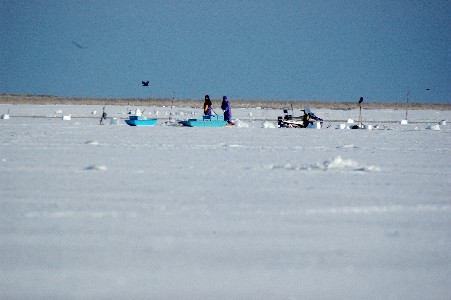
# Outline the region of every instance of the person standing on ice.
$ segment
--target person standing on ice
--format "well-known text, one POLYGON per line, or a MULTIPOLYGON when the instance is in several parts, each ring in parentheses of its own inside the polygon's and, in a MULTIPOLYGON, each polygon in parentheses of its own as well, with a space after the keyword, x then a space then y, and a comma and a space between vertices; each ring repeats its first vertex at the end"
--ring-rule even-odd
POLYGON ((103 110, 102 115, 100 121, 100 125, 103 125, 103 120, 106 120, 107 116, 107 113, 105 111, 105 106, 103 106, 103 110))
POLYGON ((228 122, 228 124, 232 125, 234 124, 232 121, 232 116, 230 103, 227 97, 228 96, 223 96, 223 100, 221 106, 222 111, 223 109, 224 115, 224 120, 228 122))
POLYGON ((209 97, 209 95, 205 95, 205 99, 203 107, 204 111, 204 115, 211 115, 212 113, 212 103, 209 97))

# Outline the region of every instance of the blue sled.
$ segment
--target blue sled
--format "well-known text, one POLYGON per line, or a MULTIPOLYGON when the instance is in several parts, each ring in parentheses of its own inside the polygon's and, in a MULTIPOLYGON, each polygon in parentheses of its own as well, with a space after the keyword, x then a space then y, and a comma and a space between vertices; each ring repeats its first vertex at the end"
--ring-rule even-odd
POLYGON ((131 126, 153 126, 157 123, 157 119, 147 119, 143 117, 139 116, 131 116, 130 115, 129 120, 125 120, 125 123, 131 126))
POLYGON ((184 126, 195 127, 222 127, 226 126, 227 122, 228 121, 224 121, 224 116, 222 115, 204 115, 202 119, 190 119, 186 121, 179 121, 179 125, 180 124, 184 126))

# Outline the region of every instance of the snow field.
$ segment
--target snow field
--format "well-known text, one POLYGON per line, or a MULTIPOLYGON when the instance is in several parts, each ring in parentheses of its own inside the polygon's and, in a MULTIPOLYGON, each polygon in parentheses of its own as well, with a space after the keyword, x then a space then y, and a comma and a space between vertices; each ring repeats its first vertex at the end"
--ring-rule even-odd
MULTIPOLYGON (((276 120, 278 112, 262 110, 237 111, 235 116, 250 126, 231 128, 187 128, 171 126, 139 127, 109 125, 99 126, 99 118, 90 118, 93 107, 62 107, 60 115, 72 114, 70 122, 57 118, 30 118, 17 115, 52 115, 59 107, 31 106, 11 109, 11 118, 0 123, 0 298, 9 299, 382 299, 446 299, 450 293, 451 267, 451 199, 451 135, 447 124, 440 131, 426 130, 427 126, 448 118, 450 112, 410 112, 411 120, 421 120, 426 123, 397 124, 404 113, 388 118, 385 111, 368 112, 375 121, 386 120, 390 130, 337 130, 335 125, 322 130, 263 128, 262 122, 276 120)), ((336 111, 323 111, 332 119, 357 118, 351 114, 342 116, 336 111)))

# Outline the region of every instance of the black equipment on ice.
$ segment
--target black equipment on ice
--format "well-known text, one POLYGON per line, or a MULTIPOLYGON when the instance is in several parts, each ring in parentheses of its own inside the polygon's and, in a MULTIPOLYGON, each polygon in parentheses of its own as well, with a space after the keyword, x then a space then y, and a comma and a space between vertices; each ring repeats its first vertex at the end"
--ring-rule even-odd
POLYGON ((316 122, 320 122, 321 126, 323 125, 323 119, 322 119, 318 117, 307 107, 302 110, 303 114, 302 116, 297 117, 293 117, 293 115, 288 114, 288 109, 284 109, 283 112, 284 112, 284 116, 279 116, 278 119, 278 127, 281 128, 306 128, 310 125, 312 125, 316 122))

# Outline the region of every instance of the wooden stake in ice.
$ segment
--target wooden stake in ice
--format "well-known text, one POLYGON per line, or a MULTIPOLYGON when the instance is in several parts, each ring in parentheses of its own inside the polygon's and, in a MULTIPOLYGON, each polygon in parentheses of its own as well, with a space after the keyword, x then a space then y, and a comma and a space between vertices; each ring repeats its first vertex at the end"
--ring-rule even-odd
POLYGON ((360 127, 361 129, 363 125, 362 124, 362 117, 361 112, 362 108, 361 105, 363 101, 363 97, 360 97, 360 99, 358 103, 359 105, 359 119, 360 127))
POLYGON ((400 124, 403 125, 407 125, 408 123, 408 118, 407 120, 408 114, 408 107, 409 101, 410 91, 409 89, 406 95, 406 110, 405 119, 401 120, 400 124))

